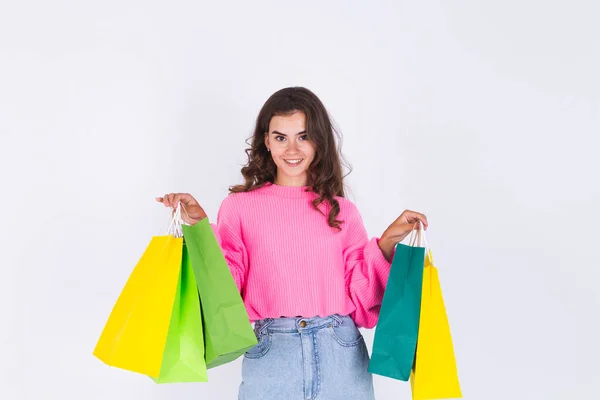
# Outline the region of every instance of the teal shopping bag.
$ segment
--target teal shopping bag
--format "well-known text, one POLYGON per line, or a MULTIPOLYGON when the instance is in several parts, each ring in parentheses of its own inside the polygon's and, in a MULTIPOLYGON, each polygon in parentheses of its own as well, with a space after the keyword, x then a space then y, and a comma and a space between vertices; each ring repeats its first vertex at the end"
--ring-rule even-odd
POLYGON ((378 322, 375 330, 372 355, 368 369, 371 373, 405 381, 409 380, 415 356, 419 324, 422 287, 425 252, 424 248, 404 245, 399 243, 396 248, 388 280, 381 307, 378 322))

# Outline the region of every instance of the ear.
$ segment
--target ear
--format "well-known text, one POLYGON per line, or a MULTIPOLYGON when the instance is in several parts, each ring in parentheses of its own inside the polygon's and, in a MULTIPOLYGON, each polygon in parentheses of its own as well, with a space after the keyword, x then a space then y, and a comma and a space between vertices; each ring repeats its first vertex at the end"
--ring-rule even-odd
POLYGON ((270 151, 268 143, 270 141, 268 140, 269 138, 268 132, 265 132, 264 136, 264 140, 265 146, 266 146, 268 151, 270 151))

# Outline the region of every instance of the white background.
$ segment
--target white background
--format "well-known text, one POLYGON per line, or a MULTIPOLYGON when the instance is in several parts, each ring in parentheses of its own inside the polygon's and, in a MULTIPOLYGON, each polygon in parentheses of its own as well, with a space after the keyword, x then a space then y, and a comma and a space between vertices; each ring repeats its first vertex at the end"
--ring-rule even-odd
MULTIPOLYGON (((152 235, 161 233, 167 213, 153 198, 171 191, 189 191, 197 197, 213 220, 229 185, 239 182, 246 144, 259 109, 268 96, 282 87, 302 84, 321 97, 344 134, 344 154, 355 170, 346 179, 371 236, 378 236, 405 207, 425 212, 430 220, 429 240, 441 276, 465 399, 597 399, 600 393, 599 264, 596 252, 600 219, 599 149, 600 119, 600 8, 595 1, 422 1, 368 2, 332 1, 273 2, 115 1, 2 1, 0 8, 0 172, 1 176, 0 399, 235 399, 240 378, 239 361, 210 371, 208 384, 156 385, 148 378, 108 367, 92 356, 93 348, 122 286, 152 235)), ((377 399, 410 399, 409 384, 376 377, 377 399)), ((373 331, 365 331, 370 350, 373 331)))

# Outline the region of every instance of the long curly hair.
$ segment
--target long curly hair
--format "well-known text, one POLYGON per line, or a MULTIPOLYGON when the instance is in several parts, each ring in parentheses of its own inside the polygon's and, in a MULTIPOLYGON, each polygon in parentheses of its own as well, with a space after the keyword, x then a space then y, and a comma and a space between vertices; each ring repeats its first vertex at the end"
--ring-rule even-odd
POLYGON ((246 183, 229 187, 231 193, 252 191, 275 181, 277 168, 265 144, 265 134, 269 132, 269 123, 274 116, 289 115, 301 111, 306 115, 306 130, 308 138, 315 146, 315 156, 307 171, 308 179, 307 184, 308 190, 318 194, 312 203, 314 209, 326 215, 319 207, 325 200, 330 206, 327 218, 329 226, 341 230, 340 225, 344 222, 336 219, 340 212, 340 205, 334 196, 345 197, 345 192, 343 180, 346 175, 351 172, 351 167, 344 161, 341 151, 341 135, 332 122, 324 105, 314 93, 304 87, 290 87, 279 90, 269 97, 259 112, 253 134, 246 142, 250 147, 245 150, 248 157, 248 163, 240 170, 246 183), (349 173, 343 174, 343 166, 347 169, 349 173))

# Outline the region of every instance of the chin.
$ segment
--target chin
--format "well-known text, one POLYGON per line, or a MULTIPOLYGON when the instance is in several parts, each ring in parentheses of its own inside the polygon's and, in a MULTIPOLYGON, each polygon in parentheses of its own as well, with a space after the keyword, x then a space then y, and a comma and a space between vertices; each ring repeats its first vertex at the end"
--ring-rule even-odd
POLYGON ((290 169, 286 168, 280 168, 279 170, 281 174, 289 178, 298 178, 303 176, 307 173, 307 169, 299 170, 301 171, 295 170, 290 171, 290 169))
POLYGON ((289 174, 285 173, 287 174, 282 174, 286 177, 292 179, 296 179, 301 177, 305 174, 302 173, 298 174, 289 174))

